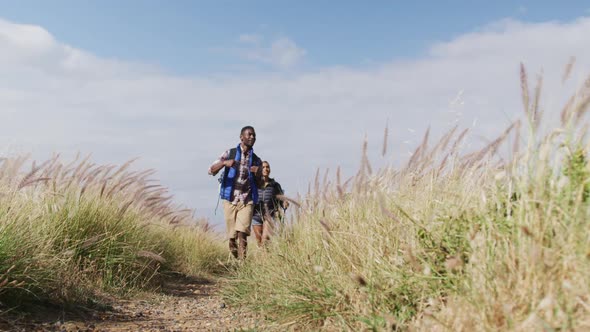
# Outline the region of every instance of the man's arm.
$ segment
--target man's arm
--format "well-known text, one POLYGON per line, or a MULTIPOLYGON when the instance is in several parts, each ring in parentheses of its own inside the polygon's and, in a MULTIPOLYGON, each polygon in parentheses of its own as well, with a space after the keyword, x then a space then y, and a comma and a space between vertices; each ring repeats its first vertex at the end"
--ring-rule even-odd
POLYGON ((212 165, 211 166, 208 173, 211 175, 215 176, 222 168, 226 167, 230 168, 234 165, 235 161, 235 160, 230 159, 230 160, 219 161, 215 163, 212 165))
POLYGON ((231 159, 228 159, 229 153, 229 151, 226 151, 216 160, 212 163, 208 170, 208 174, 214 176, 223 168, 226 167, 232 167, 234 164, 235 160, 231 159))

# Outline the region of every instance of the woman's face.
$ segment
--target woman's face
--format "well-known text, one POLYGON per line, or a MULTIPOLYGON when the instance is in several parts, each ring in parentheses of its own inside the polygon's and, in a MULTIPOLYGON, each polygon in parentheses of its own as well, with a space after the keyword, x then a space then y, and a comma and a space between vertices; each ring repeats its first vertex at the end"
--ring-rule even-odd
POLYGON ((265 162, 262 165, 262 175, 266 177, 268 177, 269 176, 271 171, 269 163, 265 162))

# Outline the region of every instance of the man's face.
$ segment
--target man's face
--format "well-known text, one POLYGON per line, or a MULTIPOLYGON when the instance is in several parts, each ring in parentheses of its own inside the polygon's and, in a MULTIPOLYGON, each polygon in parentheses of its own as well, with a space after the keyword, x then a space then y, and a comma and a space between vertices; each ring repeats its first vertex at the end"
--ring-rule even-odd
POLYGON ((270 166, 268 163, 263 163, 262 166, 262 175, 266 177, 269 176, 271 171, 270 166))
POLYGON ((241 143, 250 148, 253 146, 256 140, 256 134, 254 130, 252 129, 246 129, 242 134, 241 132, 240 137, 241 143))

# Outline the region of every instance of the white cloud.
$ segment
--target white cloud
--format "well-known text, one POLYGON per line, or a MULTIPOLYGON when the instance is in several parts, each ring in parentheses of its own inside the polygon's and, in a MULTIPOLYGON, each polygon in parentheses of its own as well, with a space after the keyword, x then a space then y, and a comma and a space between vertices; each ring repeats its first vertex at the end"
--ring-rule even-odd
POLYGON ((246 59, 271 65, 280 68, 285 69, 293 67, 301 62, 307 54, 306 50, 298 46, 295 42, 288 38, 284 37, 275 40, 268 45, 261 45, 262 37, 257 35, 240 35, 240 42, 247 44, 251 44, 250 47, 240 49, 239 53, 246 59))
MULTIPOLYGON (((105 163, 122 162, 136 156, 142 157, 138 166, 157 169, 164 184, 170 186, 180 202, 197 208, 197 215, 208 215, 221 224, 220 212, 214 217, 217 183, 205 174, 209 163, 227 148, 238 143, 239 128, 251 123, 258 131, 257 153, 272 163, 273 173, 289 193, 305 190, 317 167, 341 167, 350 175, 357 169, 362 138, 367 132, 372 155, 377 156, 386 119, 389 119, 393 159, 405 159, 408 151, 419 141, 424 130, 431 124, 435 136, 457 121, 468 127, 476 121, 475 134, 491 137, 497 134, 512 120, 522 114, 519 95, 518 64, 524 60, 533 78, 535 72, 544 67, 546 93, 542 100, 547 112, 559 111, 564 98, 560 81, 563 67, 572 54, 578 58, 572 84, 584 80, 590 66, 590 19, 584 18, 566 23, 553 22, 533 24, 507 20, 432 46, 427 57, 418 59, 385 63, 362 69, 338 67, 306 72, 241 74, 236 76, 182 78, 163 73, 156 68, 140 64, 103 59, 58 41, 43 28, 0 21, 0 141, 5 143, 4 152, 32 152, 40 159, 56 151, 71 156, 77 151, 92 153, 96 161, 105 163), (461 102, 450 105, 460 92, 461 102)), ((295 66, 306 53, 289 39, 279 39, 257 50, 256 60, 283 66, 295 66)))
POLYGON ((276 64, 282 67, 290 67, 300 62, 306 54, 307 52, 303 49, 299 47, 291 40, 287 38, 282 38, 273 42, 270 49, 270 54, 269 58, 271 63, 276 64))
POLYGON ((261 42, 263 38, 261 35, 255 34, 243 34, 239 36, 239 42, 247 44, 253 44, 257 45, 261 42))

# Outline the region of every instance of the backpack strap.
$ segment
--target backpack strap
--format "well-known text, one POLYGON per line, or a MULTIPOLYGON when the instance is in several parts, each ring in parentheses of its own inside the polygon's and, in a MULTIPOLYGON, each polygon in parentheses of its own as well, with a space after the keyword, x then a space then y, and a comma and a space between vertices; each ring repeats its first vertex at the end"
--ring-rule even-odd
POLYGON ((261 158, 259 158, 254 152, 253 157, 253 166, 261 166, 262 162, 261 158))
MULTIPOLYGON (((222 187, 223 189, 223 184, 225 183, 225 179, 229 171, 228 169, 227 171, 227 167, 224 167, 223 171, 218 180, 219 182, 219 193, 217 202, 214 214, 216 215, 217 210, 218 208, 221 195, 222 187)), ((237 152, 237 148, 230 148, 229 151, 228 160, 235 159, 237 152)))
POLYGON ((232 148, 229 150, 229 154, 228 159, 235 159, 235 157, 237 152, 237 148, 232 148))
MULTIPOLYGON (((237 152, 237 148, 232 148, 228 150, 229 152, 227 159, 228 160, 234 160, 236 156, 237 152)), ((223 167, 223 172, 220 177, 219 181, 222 183, 225 181, 225 177, 226 177, 229 170, 228 171, 227 167, 223 167)))

